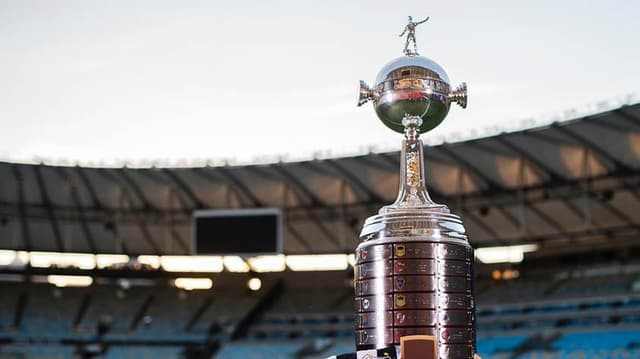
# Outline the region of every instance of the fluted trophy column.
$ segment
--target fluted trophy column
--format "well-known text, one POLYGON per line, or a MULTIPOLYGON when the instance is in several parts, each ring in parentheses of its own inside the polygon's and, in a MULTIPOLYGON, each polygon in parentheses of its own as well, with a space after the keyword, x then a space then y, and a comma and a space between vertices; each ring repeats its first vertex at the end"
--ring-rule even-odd
POLYGON ((418 55, 415 43, 415 27, 425 21, 414 23, 409 17, 409 25, 404 29, 410 33, 404 50, 405 55, 391 61, 379 72, 373 89, 361 81, 358 105, 371 101, 378 116, 387 127, 404 134, 402 146, 399 193, 395 202, 380 209, 379 213, 366 220, 360 236, 361 242, 356 250, 355 280, 356 328, 356 346, 358 350, 382 348, 400 344, 400 338, 409 335, 429 335, 435 337, 439 358, 472 358, 475 351, 475 306, 473 296, 473 250, 468 242, 463 224, 459 217, 451 213, 446 205, 433 203, 427 191, 424 163, 423 145, 419 135, 440 125, 448 113, 451 103, 455 102, 465 109, 467 104, 467 87, 464 83, 451 92, 449 77, 442 67, 432 60, 418 55), (414 42, 414 51, 407 50, 410 39, 414 42))

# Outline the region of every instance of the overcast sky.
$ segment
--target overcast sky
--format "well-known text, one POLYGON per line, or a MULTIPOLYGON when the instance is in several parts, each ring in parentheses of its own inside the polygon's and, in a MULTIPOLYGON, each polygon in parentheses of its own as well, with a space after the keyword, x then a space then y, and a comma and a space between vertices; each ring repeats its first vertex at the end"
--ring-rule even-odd
POLYGON ((545 119, 607 100, 611 103, 640 102, 640 45, 640 2, 636 1, 386 1, 237 1, 0 1, 0 159, 27 161, 39 158, 88 162, 132 160, 159 160, 177 163, 202 159, 269 160, 280 154, 289 159, 304 157, 316 151, 331 151, 335 155, 369 148, 398 148, 401 137, 382 126, 370 105, 355 107, 356 86, 361 78, 371 84, 378 70, 388 61, 402 54, 403 40, 398 37, 409 14, 416 19, 431 16, 431 20, 417 29, 419 52, 444 66, 454 85, 465 80, 469 86, 470 105, 465 111, 454 105, 443 125, 422 137, 433 142, 453 133, 465 133, 497 124, 514 127, 528 118, 545 119), (635 99, 625 96, 635 92, 635 99))

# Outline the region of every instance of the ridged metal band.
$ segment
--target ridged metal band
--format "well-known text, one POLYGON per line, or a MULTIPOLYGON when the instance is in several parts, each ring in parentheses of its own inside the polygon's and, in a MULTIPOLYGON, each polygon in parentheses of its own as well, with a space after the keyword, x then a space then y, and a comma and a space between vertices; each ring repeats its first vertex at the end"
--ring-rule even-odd
MULTIPOLYGON (((403 237, 395 238, 382 235, 372 236, 365 234, 364 238, 377 238, 362 242, 356 251, 355 277, 356 345, 359 350, 399 344, 401 336, 420 334, 435 335, 438 341, 438 352, 441 358, 473 358, 475 338, 475 304, 473 299, 472 268, 473 251, 469 244, 458 237, 443 238, 441 232, 439 237, 403 237)), ((400 230, 400 226, 395 226, 395 230, 400 230)))

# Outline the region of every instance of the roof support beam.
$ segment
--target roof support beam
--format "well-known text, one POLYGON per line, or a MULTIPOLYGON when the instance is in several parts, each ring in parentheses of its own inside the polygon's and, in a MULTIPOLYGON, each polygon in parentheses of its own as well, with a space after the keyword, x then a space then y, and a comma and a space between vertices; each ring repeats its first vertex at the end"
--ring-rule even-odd
POLYGON ((20 170, 17 165, 13 164, 12 163, 11 168, 15 179, 18 186, 18 210, 21 226, 21 232, 25 249, 29 251, 33 250, 33 245, 31 240, 31 236, 30 229, 28 223, 25 202, 25 198, 24 181, 20 170))
POLYGON ((271 167, 278 172, 285 180, 288 183, 301 195, 307 198, 311 201, 311 206, 323 206, 325 203, 321 200, 303 183, 299 179, 292 175, 281 165, 275 165, 271 167))
MULTIPOLYGON (((322 222, 316 214, 313 208, 305 208, 306 214, 310 221, 312 221, 314 224, 326 238, 336 245, 339 249, 341 246, 338 240, 331 232, 322 222)), ((280 175, 278 179, 284 180, 288 190, 292 192, 298 199, 301 204, 303 200, 300 193, 299 191, 310 191, 305 185, 301 188, 296 187, 297 188, 291 188, 298 185, 298 183, 293 183, 287 178, 279 171, 278 171, 280 175), (296 189, 300 189, 297 192, 296 189)), ((258 167, 250 167, 251 170, 264 177, 272 177, 269 173, 258 167)), ((285 194, 285 206, 286 204, 286 192, 285 194)), ((303 183, 299 183, 301 185, 303 183)))
POLYGON ((524 200, 524 204, 525 204, 527 209, 531 210, 533 212, 546 223, 548 224, 556 230, 561 233, 564 233, 568 231, 554 219, 552 218, 547 214, 539 209, 533 204, 531 202, 525 201, 524 200))
POLYGON ((160 249, 153 240, 153 239, 146 224, 143 220, 139 219, 137 223, 138 228, 144 239, 151 248, 155 254, 160 255, 162 255, 160 249))
POLYGON ((61 167, 54 166, 56 167, 52 167, 63 181, 65 181, 70 187, 72 200, 79 218, 84 237, 87 242, 89 248, 92 253, 98 253, 92 233, 86 219, 85 213, 81 205, 80 200, 77 189, 77 184, 71 181, 70 177, 66 174, 64 169, 61 167))
POLYGON ((470 211, 465 209, 461 209, 463 218, 465 219, 469 219, 473 222, 496 241, 503 243, 505 243, 500 237, 498 233, 491 227, 485 223, 485 222, 470 211))
POLYGON ((400 165, 401 167, 400 158, 400 154, 394 153, 395 154, 389 153, 379 153, 376 155, 387 163, 394 169, 395 169, 396 173, 400 173, 400 165))
MULTIPOLYGON (((133 221, 142 233, 142 237, 152 249, 156 255, 160 255, 158 248, 152 240, 144 224, 143 220, 138 216, 134 216, 133 221)), ((121 193, 119 201, 119 206, 126 209, 125 205, 126 203, 130 209, 132 206, 132 200, 131 195, 128 188, 119 183, 118 184, 120 185, 121 193)), ((117 229, 115 229, 114 234, 117 241, 117 244, 121 245, 125 253, 130 254, 124 243, 121 239, 117 234, 117 229)))
MULTIPOLYGON (((169 228, 169 232, 172 238, 173 242, 176 242, 181 249, 187 254, 191 253, 191 246, 186 243, 182 238, 179 233, 176 229, 176 221, 174 215, 170 215, 167 222, 169 228)), ((173 198, 177 198, 177 200, 183 207, 181 208, 189 208, 183 201, 182 197, 178 194, 174 188, 170 188, 170 190, 168 193, 169 198, 168 199, 169 209, 173 208, 173 198)), ((164 250, 169 251, 174 248, 171 246, 164 250)))
POLYGON ((636 228, 640 228, 640 225, 639 225, 629 216, 625 213, 609 203, 605 200, 600 200, 596 202, 598 203, 605 208, 617 218, 628 225, 636 228))
POLYGON ((151 248, 156 255, 162 255, 162 254, 156 243, 154 241, 145 223, 141 220, 137 222, 137 224, 140 231, 145 241, 151 248))
POLYGON ((335 235, 331 233, 331 231, 323 223, 317 216, 313 210, 309 209, 307 209, 307 214, 309 218, 320 230, 325 237, 339 248, 341 247, 341 245, 335 235))
MULTIPOLYGON (((228 184, 229 184, 245 197, 250 200, 250 205, 254 207, 263 207, 263 204, 248 187, 235 176, 228 168, 224 167, 217 167, 216 170, 226 179, 228 184)), ((201 169, 197 169, 201 175, 205 175, 205 171, 201 169)))
POLYGON ((168 203, 169 207, 173 208, 171 200, 175 197, 180 205, 174 209, 178 210, 187 211, 193 208, 193 205, 184 197, 182 192, 176 187, 174 182, 162 175, 159 171, 155 169, 143 171, 138 172, 140 175, 148 178, 154 182, 160 184, 163 188, 166 187, 168 188, 168 203))
POLYGON ((78 166, 74 167, 76 173, 77 173, 85 187, 91 198, 93 203, 94 208, 101 210, 105 210, 105 208, 101 202, 94 187, 89 179, 84 172, 86 170, 78 166))
POLYGON ((173 183, 191 200, 197 209, 201 209, 206 207, 203 202, 191 189, 178 175, 178 174, 171 170, 167 168, 163 168, 162 171, 166 176, 170 178, 173 183))
POLYGON ((548 176, 550 180, 560 183, 566 182, 566 179, 556 172, 550 167, 530 154, 529 152, 525 151, 521 148, 509 140, 509 136, 496 136, 492 138, 500 143, 518 156, 522 158, 533 165, 533 166, 542 177, 548 176))
POLYGON ((399 167, 395 164, 391 164, 391 160, 385 156, 380 153, 376 153, 369 156, 364 156, 358 157, 358 160, 364 162, 369 166, 387 172, 395 173, 395 174, 399 173, 399 167), (381 161, 376 160, 376 158, 381 158, 381 161))
POLYGON ((636 124, 634 125, 640 126, 640 118, 626 111, 626 108, 629 106, 625 106, 620 108, 613 111, 613 113, 617 114, 617 115, 631 123, 636 124))
MULTIPOLYGON (((318 217, 312 208, 306 208, 306 212, 307 216, 327 239, 333 243, 339 248, 340 244, 337 239, 318 217)), ((298 193, 294 191, 295 195, 301 200, 298 193)))
POLYGON ((520 220, 519 220, 512 214, 506 209, 501 206, 497 205, 494 204, 493 207, 496 208, 511 225, 518 229, 522 229, 522 224, 520 220))
POLYGON ((121 169, 115 169, 115 172, 119 174, 121 178, 123 178, 125 183, 132 189, 132 191, 141 203, 142 203, 145 210, 155 210, 155 209, 142 190, 135 181, 131 178, 127 172, 127 169, 123 168, 121 169))
MULTIPOLYGON (((327 207, 326 203, 318 198, 307 186, 286 170, 280 166, 273 166, 274 169, 280 174, 282 178, 294 192, 301 202, 301 196, 303 195, 310 199, 312 203, 312 207, 327 207)), ((322 222, 315 213, 313 208, 308 208, 307 206, 306 211, 307 217, 319 228, 323 235, 339 248, 341 247, 340 242, 322 222)), ((289 229, 300 242, 305 242, 304 247, 310 247, 310 246, 295 229, 290 224, 289 229)), ((336 215, 333 209, 329 209, 332 217, 336 215)))
MULTIPOLYGON (((589 122, 589 124, 593 124, 595 126, 607 129, 611 131, 614 131, 620 134, 625 135, 631 132, 636 132, 640 130, 640 128, 635 128, 635 126, 632 128, 619 124, 615 122, 609 122, 602 120, 594 120, 589 122)), ((614 114, 621 116, 619 113, 614 112, 614 114)))
POLYGON ((565 126, 562 126, 556 123, 553 123, 552 127, 569 137, 592 150, 602 159, 611 163, 616 167, 614 170, 620 170, 624 172, 632 172, 632 170, 625 164, 620 161, 601 147, 599 144, 588 139, 583 136, 576 133, 565 126))
MULTIPOLYGON (((555 123, 551 126, 585 147, 587 151, 593 151, 603 160, 608 161, 616 167, 612 169, 608 169, 610 172, 634 173, 634 171, 626 165, 610 154, 599 145, 592 141, 570 130, 564 126, 555 123)), ((602 201, 598 201, 619 219, 630 224, 636 225, 631 218, 614 207, 609 204, 602 201)), ((583 164, 586 168, 588 164, 585 157, 583 164)), ((628 184, 622 180, 623 187, 627 188, 628 184)))
POLYGON ((170 234, 175 242, 178 243, 178 244, 185 253, 189 253, 191 252, 190 247, 183 239, 175 228, 171 228, 170 230, 170 234))
POLYGON ((300 232, 294 228, 291 224, 290 220, 286 218, 284 219, 285 225, 287 229, 292 235, 294 239, 302 245, 302 247, 309 253, 313 255, 314 251, 308 242, 300 232))
MULTIPOLYGON (((259 202, 258 200, 249 189, 240 182, 234 183, 228 176, 222 175, 224 177, 222 180, 215 175, 209 173, 202 168, 193 168, 193 173, 206 180, 212 182, 218 182, 222 181, 227 187, 226 196, 226 203, 218 207, 231 207, 231 195, 236 198, 240 206, 244 206, 247 198, 252 202, 247 205, 250 206, 258 206, 259 202), (247 192, 242 192, 244 187, 247 192)), ((215 205, 211 207, 216 207, 215 205)))
MULTIPOLYGON (((98 169, 96 173, 100 174, 103 177, 119 186, 122 192, 121 196, 120 201, 126 200, 131 208, 131 196, 129 188, 126 186, 111 173, 104 169, 98 169)), ((114 229, 114 235, 118 249, 122 249, 125 254, 131 255, 124 241, 121 240, 117 235, 114 229)), ((134 222, 139 225, 141 222, 140 216, 134 216, 133 221, 134 222)), ((145 211, 149 211, 149 207, 142 210, 145 211)), ((152 248, 156 246, 151 244, 152 248)), ((122 205, 119 207, 124 208, 122 205)))
MULTIPOLYGON (((576 185, 581 181, 572 181, 566 178, 549 167, 510 141, 507 136, 495 136, 493 139, 502 144, 529 162, 535 165, 538 169, 549 175, 550 182, 554 185, 576 185)), ((560 196, 556 198, 559 200, 575 215, 586 220, 586 214, 578 208, 566 198, 560 196)), ((551 142, 557 145, 559 145, 556 140, 552 140, 546 137, 542 137, 538 134, 534 132, 529 132, 529 134, 533 135, 544 141, 551 142)), ((536 186, 546 190, 545 186, 549 186, 544 184, 541 186, 536 186)), ((527 201, 527 205, 531 205, 531 203, 527 201)), ((593 224, 597 223, 594 219, 593 224)))
MULTIPOLYGON (((561 201, 564 205, 567 208, 575 215, 583 219, 586 224, 588 220, 588 217, 586 213, 578 208, 578 207, 567 198, 562 198, 561 201)), ((598 221, 595 219, 591 218, 590 222, 593 224, 598 225, 598 221)))
POLYGON ((329 165, 341 174, 347 181, 353 185, 358 188, 367 195, 369 201, 376 203, 382 203, 383 199, 379 196, 370 188, 366 185, 356 176, 352 173, 346 169, 335 160, 328 159, 323 162, 329 165))
POLYGON ((477 178, 485 182, 489 190, 495 190, 503 188, 503 185, 485 174, 473 164, 463 157, 457 154, 452 150, 451 150, 447 144, 437 147, 441 152, 443 152, 450 157, 456 162, 460 164, 477 178))
POLYGON ((626 191, 628 191, 636 200, 640 202, 640 194, 635 188, 636 186, 630 184, 623 179, 620 179, 620 181, 626 191))
POLYGON ((41 201, 45 207, 50 223, 53 233, 55 241, 59 251, 64 252, 65 248, 57 219, 55 215, 51 201, 44 181, 41 173, 42 165, 34 165, 33 168, 37 183, 40 194, 41 201))

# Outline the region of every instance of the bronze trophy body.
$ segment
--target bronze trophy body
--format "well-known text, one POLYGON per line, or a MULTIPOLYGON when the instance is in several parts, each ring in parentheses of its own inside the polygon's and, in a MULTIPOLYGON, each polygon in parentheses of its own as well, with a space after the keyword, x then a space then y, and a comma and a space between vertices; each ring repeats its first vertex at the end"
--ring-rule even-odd
POLYGON ((426 335, 435 337, 438 358, 473 358, 475 351, 475 308, 473 294, 473 250, 467 239, 461 219, 450 212, 447 206, 434 203, 427 192, 424 170, 423 145, 419 135, 436 127, 444 120, 453 101, 465 109, 467 104, 467 89, 464 83, 451 92, 449 77, 443 68, 432 60, 418 55, 415 43, 415 27, 424 21, 416 23, 409 18, 409 23, 405 29, 408 35, 404 50, 405 55, 391 61, 380 70, 372 89, 361 80, 358 105, 371 101, 378 116, 387 127, 404 134, 402 149, 399 194, 395 202, 380 209, 379 213, 366 219, 360 237, 361 242, 356 249, 355 280, 356 324, 356 348, 360 350, 375 349, 399 345, 402 337, 410 335, 426 335), (409 50, 410 39, 414 42, 414 51, 409 50))

